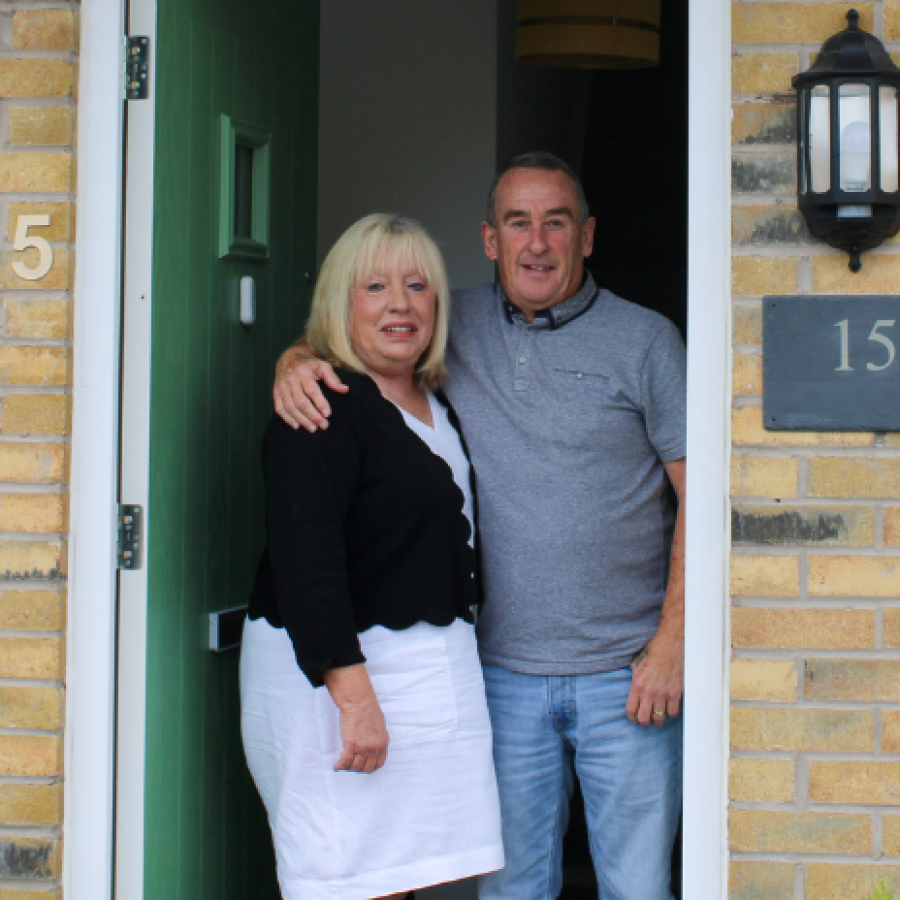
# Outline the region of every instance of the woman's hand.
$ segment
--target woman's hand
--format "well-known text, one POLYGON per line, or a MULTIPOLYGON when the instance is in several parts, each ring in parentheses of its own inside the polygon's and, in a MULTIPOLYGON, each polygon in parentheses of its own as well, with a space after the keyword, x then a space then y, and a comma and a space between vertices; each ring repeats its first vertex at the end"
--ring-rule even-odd
POLYGON ((369 774, 384 766, 387 756, 389 738, 382 709, 373 695, 372 703, 363 707, 350 709, 340 709, 340 723, 343 746, 342 754, 334 766, 335 772, 344 770, 369 774))
POLYGON ((364 664, 357 664, 352 666, 330 669, 324 675, 326 686, 340 711, 340 725, 343 747, 341 755, 334 766, 334 771, 350 771, 369 774, 382 767, 386 761, 389 741, 385 720, 364 664))
POLYGON ((320 380, 336 391, 342 393, 349 390, 340 380, 329 363, 314 357, 308 345, 301 341, 284 351, 277 362, 273 390, 274 411, 288 424, 296 429, 302 426, 311 432, 329 427, 327 419, 331 414, 331 409, 318 384, 320 380))

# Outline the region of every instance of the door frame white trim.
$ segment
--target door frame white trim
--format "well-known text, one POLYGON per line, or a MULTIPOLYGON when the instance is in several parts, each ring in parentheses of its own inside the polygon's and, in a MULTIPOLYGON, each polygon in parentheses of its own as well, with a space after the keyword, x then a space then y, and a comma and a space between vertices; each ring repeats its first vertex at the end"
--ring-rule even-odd
MULTIPOLYGON (((102 900, 113 896, 113 767, 116 677, 115 641, 116 577, 114 557, 118 422, 123 123, 122 78, 123 0, 91 0, 82 11, 79 99, 79 236, 76 241, 74 401, 67 686, 65 841, 63 883, 68 900, 102 900)), ((687 557, 685 756, 684 894, 692 900, 722 900, 727 894, 726 802, 727 722, 727 570, 729 546, 727 528, 730 380, 730 180, 730 9, 718 0, 690 0, 689 77, 689 315, 688 412, 688 480, 687 547, 697 549, 687 557)), ((143 710, 136 710, 126 726, 132 736, 119 735, 120 790, 129 791, 129 822, 118 822, 119 848, 128 860, 128 886, 120 882, 116 895, 132 900, 142 897, 143 767, 143 710)), ((148 280, 151 255, 148 219, 134 229, 129 218, 129 228, 146 246, 128 251, 129 272, 148 280)), ((129 204, 150 198, 144 216, 152 216, 152 147, 148 166, 129 186, 129 204)), ((155 24, 155 0, 131 0, 131 17, 142 19, 135 33, 149 33, 155 24)), ((126 653, 133 675, 142 663, 126 653)), ((132 492, 127 502, 143 502, 132 492)), ((143 450, 149 445, 149 421, 143 450)))
MULTIPOLYGON (((121 451, 120 490, 123 504, 143 506, 144 533, 148 535, 153 511, 149 508, 149 487, 152 261, 154 206, 154 150, 155 144, 156 0, 129 0, 129 34, 148 36, 150 43, 149 99, 129 104, 126 128, 126 172, 124 222, 124 251, 122 357, 125 362, 122 373, 121 451)), ((119 573, 117 744, 116 839, 114 867, 114 896, 126 900, 142 900, 144 887, 144 852, 147 666, 147 564, 143 568, 119 573)))
POLYGON ((686 571, 684 802, 684 897, 694 900, 720 900, 727 897, 727 799, 729 618, 727 577, 730 542, 728 527, 731 378, 730 304, 731 9, 720 0, 689 0, 688 331, 688 369, 686 571))
POLYGON ((124 5, 121 0, 93 0, 82 5, 80 38, 77 193, 79 220, 75 245, 77 262, 74 290, 74 335, 73 406, 66 677, 65 788, 63 883, 67 900, 100 900, 111 896, 115 669, 115 548, 118 450, 119 318, 121 254, 124 5))

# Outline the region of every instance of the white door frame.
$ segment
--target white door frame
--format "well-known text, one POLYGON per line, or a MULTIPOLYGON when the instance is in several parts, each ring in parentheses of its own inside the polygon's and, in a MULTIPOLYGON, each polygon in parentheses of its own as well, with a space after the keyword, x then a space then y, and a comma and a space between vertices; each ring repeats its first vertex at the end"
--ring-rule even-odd
POLYGON ((78 121, 78 216, 74 316, 75 345, 69 555, 70 559, 67 642, 63 886, 68 900, 102 900, 111 896, 113 821, 113 780, 115 668, 115 548, 118 442, 120 277, 121 251, 124 4, 121 0, 86 0, 81 9, 78 121))
POLYGON ((727 896, 727 809, 728 703, 727 661, 730 655, 728 564, 730 541, 728 526, 731 382, 730 268, 731 46, 731 4, 720 0, 689 0, 688 195, 688 367, 686 567, 684 829, 684 897, 688 900, 724 900, 727 896))
MULTIPOLYGON (((114 731, 116 724, 116 581, 114 549, 116 513, 120 330, 121 221, 123 0, 88 0, 82 11, 78 143, 79 147, 77 269, 75 288, 75 349, 70 576, 68 633, 64 885, 67 900, 104 900, 113 896, 114 840, 119 864, 115 894, 121 900, 141 900, 143 879, 143 817, 144 707, 129 702, 118 721, 118 823, 113 813, 114 731)), ((690 0, 688 293, 689 297, 688 432, 687 592, 686 645, 684 887, 689 900, 724 900, 726 892, 727 628, 727 521, 730 384, 730 8, 719 0, 690 0)), ((149 347, 153 101, 131 104, 128 126, 141 134, 129 142, 127 279, 125 293, 129 371, 136 374, 126 385, 129 453, 144 461, 144 477, 126 486, 125 501, 146 506, 149 435, 149 347)), ((119 676, 130 697, 144 696, 145 574, 131 571, 122 575, 119 676)), ((155 0, 131 0, 132 34, 155 34, 155 0)))
MULTIPOLYGON (((149 487, 152 263, 154 188, 156 0, 129 0, 129 34, 150 37, 149 99, 129 103, 126 127, 126 161, 123 301, 122 358, 128 361, 122 372, 120 495, 123 503, 142 506, 144 533, 150 533, 149 487)), ((114 896, 123 900, 141 900, 144 891, 144 790, 146 734, 147 565, 119 573, 116 757, 114 896)))

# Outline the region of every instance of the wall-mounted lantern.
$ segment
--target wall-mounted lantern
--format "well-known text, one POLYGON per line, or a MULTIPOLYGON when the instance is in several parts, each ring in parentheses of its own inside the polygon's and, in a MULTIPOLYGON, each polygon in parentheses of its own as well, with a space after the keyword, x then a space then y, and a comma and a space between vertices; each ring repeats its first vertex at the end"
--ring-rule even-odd
POLYGON ((661 0, 518 0, 517 15, 516 58, 524 62, 553 67, 594 69, 626 69, 652 67, 659 64, 659 43, 661 0))
POLYGON ((860 253, 876 247, 900 229, 900 132, 898 128, 898 97, 900 72, 879 40, 858 27, 859 14, 852 9, 847 15, 848 27, 825 41, 814 65, 791 80, 798 93, 798 179, 799 207, 813 236, 850 254, 849 268, 855 273, 861 268, 860 253))

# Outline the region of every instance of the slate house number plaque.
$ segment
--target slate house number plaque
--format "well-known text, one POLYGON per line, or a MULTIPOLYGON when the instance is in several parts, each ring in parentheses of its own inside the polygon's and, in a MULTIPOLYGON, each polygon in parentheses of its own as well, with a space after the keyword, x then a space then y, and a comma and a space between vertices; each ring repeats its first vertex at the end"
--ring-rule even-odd
POLYGON ((764 423, 767 430, 888 431, 900 430, 900 296, 770 296, 763 299, 764 401, 764 423))

